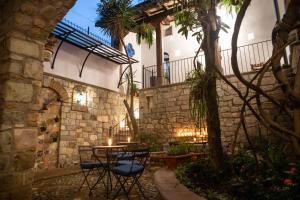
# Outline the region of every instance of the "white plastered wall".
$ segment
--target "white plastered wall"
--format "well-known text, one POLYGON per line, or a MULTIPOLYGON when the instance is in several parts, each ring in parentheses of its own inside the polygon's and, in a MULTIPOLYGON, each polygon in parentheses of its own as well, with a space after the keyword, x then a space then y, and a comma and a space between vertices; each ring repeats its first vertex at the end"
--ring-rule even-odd
MULTIPOLYGON (((119 73, 119 65, 103 58, 92 54, 90 56, 87 60, 81 77, 79 77, 80 70, 86 56, 88 52, 70 44, 65 42, 61 47, 58 53, 57 57, 55 61, 54 69, 51 69, 51 62, 44 62, 44 71, 48 73, 68 78, 74 80, 101 87, 116 91, 118 91, 117 85, 118 81, 119 73)), ((56 51, 57 45, 54 51, 56 51)))

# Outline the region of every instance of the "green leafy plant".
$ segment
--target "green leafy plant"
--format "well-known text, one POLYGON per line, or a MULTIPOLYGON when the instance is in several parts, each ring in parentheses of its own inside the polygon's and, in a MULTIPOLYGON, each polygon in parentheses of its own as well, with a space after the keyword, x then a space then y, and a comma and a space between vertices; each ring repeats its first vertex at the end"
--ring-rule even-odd
POLYGON ((223 0, 220 2, 220 6, 225 7, 227 9, 228 13, 232 14, 233 12, 237 13, 240 9, 243 2, 243 0, 223 0))
POLYGON ((152 152, 158 151, 162 150, 162 144, 161 146, 160 142, 162 139, 162 137, 160 135, 156 134, 154 134, 146 132, 140 131, 137 137, 140 142, 146 144, 152 152))
POLYGON ((167 154, 171 156, 175 156, 188 154, 190 151, 190 146, 191 148, 190 144, 184 143, 179 143, 181 144, 171 146, 168 151, 167 154))
POLYGON ((136 25, 135 29, 134 27, 136 34, 137 32, 136 36, 137 42, 139 45, 143 40, 147 42, 149 47, 153 44, 153 32, 154 34, 153 27, 149 24, 145 23, 141 23, 141 24, 136 25))
POLYGON ((206 99, 208 94, 207 93, 207 86, 209 77, 201 67, 199 67, 188 74, 186 81, 189 86, 190 86, 189 103, 190 112, 191 116, 195 122, 196 127, 202 129, 200 128, 204 128, 206 126, 206 122, 207 104, 206 99))

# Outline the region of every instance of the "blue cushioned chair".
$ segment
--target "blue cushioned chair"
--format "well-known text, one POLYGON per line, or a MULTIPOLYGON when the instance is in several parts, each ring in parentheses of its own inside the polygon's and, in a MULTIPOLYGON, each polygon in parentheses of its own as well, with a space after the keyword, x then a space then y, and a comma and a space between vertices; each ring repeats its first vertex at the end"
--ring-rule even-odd
POLYGON ((147 199, 144 194, 142 185, 140 184, 139 180, 143 173, 145 169, 147 161, 149 157, 149 150, 147 149, 139 149, 135 150, 130 150, 129 152, 125 152, 123 153, 124 157, 120 157, 118 158, 117 165, 113 166, 111 170, 116 178, 117 182, 116 188, 119 186, 116 193, 113 198, 114 199, 117 197, 121 190, 125 193, 125 194, 128 200, 129 198, 129 194, 132 189, 136 185, 144 198, 147 199), (130 155, 132 156, 127 156, 130 155))
POLYGON ((97 172, 98 176, 101 178, 103 178, 103 171, 100 170, 105 167, 105 163, 103 163, 95 158, 93 154, 93 151, 92 146, 86 145, 78 146, 78 149, 80 161, 80 167, 84 178, 79 189, 80 191, 85 182, 86 183, 89 189, 89 195, 93 194, 92 193, 93 187, 91 187, 90 180, 89 182, 88 178, 92 173, 97 172))

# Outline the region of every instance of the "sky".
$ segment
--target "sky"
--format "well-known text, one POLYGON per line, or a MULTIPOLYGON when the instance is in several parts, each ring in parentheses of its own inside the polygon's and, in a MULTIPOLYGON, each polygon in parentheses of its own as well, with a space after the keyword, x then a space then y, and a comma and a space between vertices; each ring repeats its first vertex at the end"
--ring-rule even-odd
MULTIPOLYGON (((81 27, 82 28, 87 29, 89 26, 90 32, 91 32, 99 36, 105 40, 109 42, 110 42, 110 38, 107 36, 103 35, 103 34, 99 28, 95 27, 95 23, 98 17, 97 14, 96 9, 97 11, 97 5, 100 0, 77 0, 76 3, 64 18, 73 23, 81 27)), ((135 4, 141 0, 134 0, 133 3, 135 4)))

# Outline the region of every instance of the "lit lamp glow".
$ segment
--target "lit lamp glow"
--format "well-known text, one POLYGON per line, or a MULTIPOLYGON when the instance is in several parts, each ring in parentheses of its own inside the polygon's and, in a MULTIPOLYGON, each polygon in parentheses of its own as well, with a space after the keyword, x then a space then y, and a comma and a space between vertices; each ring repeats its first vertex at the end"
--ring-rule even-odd
POLYGON ((76 95, 76 102, 81 105, 84 105, 84 99, 85 101, 83 93, 80 91, 78 91, 76 95))
POLYGON ((130 143, 131 139, 129 136, 127 139, 128 143, 130 143))
POLYGON ((125 128, 125 120, 122 120, 120 123, 120 128, 125 128))
POLYGON ((112 139, 110 137, 108 140, 108 146, 111 146, 112 144, 112 139))
POLYGON ((196 138, 193 138, 194 142, 196 142, 196 138))
POLYGON ((134 117, 137 119, 139 119, 139 110, 135 110, 137 111, 134 111, 134 117))

